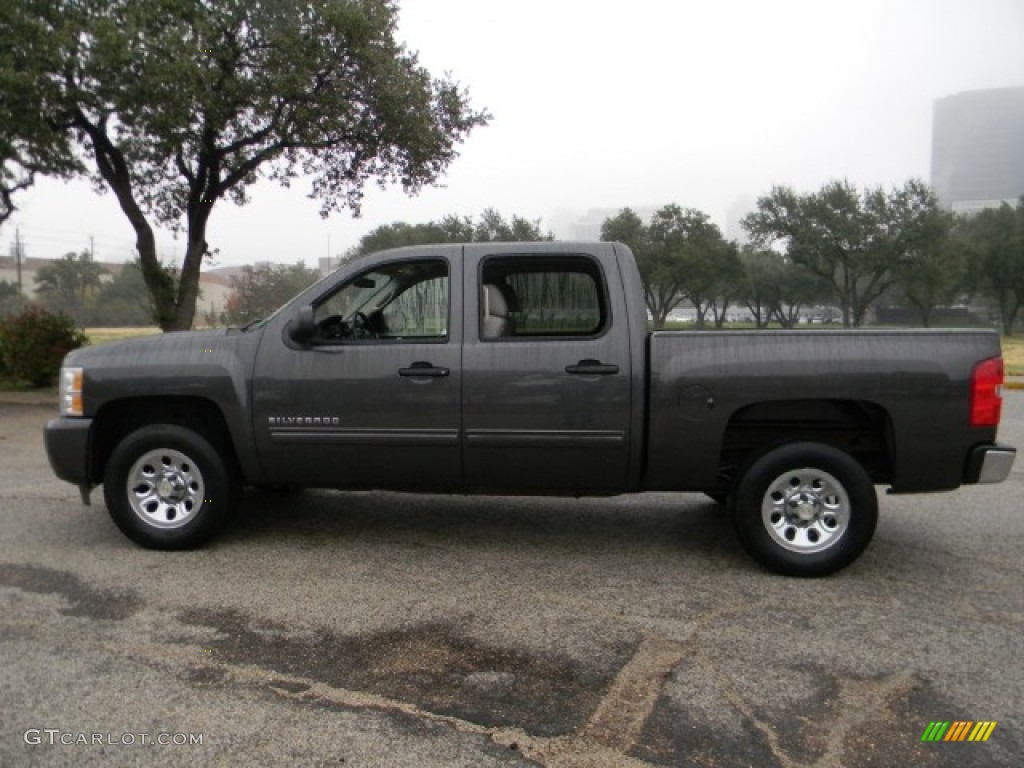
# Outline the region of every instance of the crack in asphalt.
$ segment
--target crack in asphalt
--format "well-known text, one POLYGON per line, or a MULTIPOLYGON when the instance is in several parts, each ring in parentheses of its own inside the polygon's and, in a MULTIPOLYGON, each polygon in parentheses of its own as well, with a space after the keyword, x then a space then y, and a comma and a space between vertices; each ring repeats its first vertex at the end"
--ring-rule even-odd
POLYGON ((665 682, 686 653, 684 646, 658 637, 648 637, 642 641, 629 661, 623 666, 582 732, 583 736, 596 741, 626 755, 636 742, 660 696, 665 682))

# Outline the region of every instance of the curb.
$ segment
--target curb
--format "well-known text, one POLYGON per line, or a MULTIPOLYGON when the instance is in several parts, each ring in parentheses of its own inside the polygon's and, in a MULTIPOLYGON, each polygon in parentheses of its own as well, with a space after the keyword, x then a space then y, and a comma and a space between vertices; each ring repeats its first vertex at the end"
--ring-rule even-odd
POLYGON ((18 405, 53 408, 56 411, 58 404, 58 396, 56 391, 48 390, 38 390, 21 392, 14 391, 10 392, 0 392, 0 404, 5 405, 18 405))

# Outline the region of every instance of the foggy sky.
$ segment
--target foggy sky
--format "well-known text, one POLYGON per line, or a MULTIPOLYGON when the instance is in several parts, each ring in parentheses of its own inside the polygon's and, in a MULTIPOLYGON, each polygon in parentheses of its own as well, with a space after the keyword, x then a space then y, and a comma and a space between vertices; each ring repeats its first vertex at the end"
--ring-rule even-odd
MULTIPOLYGON (((473 105, 493 113, 491 125, 472 132, 440 188, 409 198, 398 189, 368 189, 360 220, 346 211, 323 220, 300 182, 285 191, 266 181, 257 185, 244 209, 221 200, 213 212, 207 236, 219 266, 268 261, 316 263, 318 258, 343 252, 374 226, 393 221, 421 222, 450 213, 476 215, 486 207, 537 219, 560 236, 566 224, 592 208, 660 206, 672 202, 704 210, 724 229, 727 209, 739 199, 752 200, 779 183, 810 191, 833 179, 846 178, 859 185, 897 185, 912 177, 929 178, 932 101, 963 90, 1024 85, 1024 3, 1019 0, 788 0, 629 0, 404 0, 398 35, 435 76, 449 72, 469 90, 473 105)), ((133 257, 133 234, 112 195, 97 196, 88 184, 46 181, 20 198, 21 212, 0 231, 0 252, 6 252, 18 224, 29 256, 52 258, 87 247, 92 234, 98 259, 120 261, 133 257)), ((157 236, 165 256, 183 256, 184 243, 165 233, 157 236)))

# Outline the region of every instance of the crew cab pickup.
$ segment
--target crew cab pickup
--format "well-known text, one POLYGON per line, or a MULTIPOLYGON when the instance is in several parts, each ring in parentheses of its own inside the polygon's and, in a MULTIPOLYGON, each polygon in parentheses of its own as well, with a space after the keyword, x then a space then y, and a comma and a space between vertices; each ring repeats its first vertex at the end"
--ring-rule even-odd
POLYGON ((877 484, 897 493, 944 491, 965 484, 1000 482, 1009 475, 1016 450, 996 442, 1002 399, 1003 367, 998 334, 987 330, 956 330, 649 332, 643 289, 631 250, 616 243, 492 243, 412 247, 381 252, 348 262, 264 320, 244 328, 176 333, 79 349, 67 355, 61 372, 60 415, 44 429, 48 457, 57 477, 80 486, 85 503, 93 486, 102 483, 107 510, 121 531, 142 546, 165 549, 195 548, 221 531, 240 502, 243 485, 393 490, 438 493, 598 496, 647 491, 704 492, 730 511, 740 543, 764 566, 787 575, 829 574, 851 563, 869 544, 877 521, 877 484))

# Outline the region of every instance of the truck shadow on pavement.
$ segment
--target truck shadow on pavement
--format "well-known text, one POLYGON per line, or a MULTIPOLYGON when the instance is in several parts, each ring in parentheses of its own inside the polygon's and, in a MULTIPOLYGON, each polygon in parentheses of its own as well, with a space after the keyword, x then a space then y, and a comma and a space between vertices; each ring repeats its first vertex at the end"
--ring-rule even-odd
POLYGON ((716 504, 697 495, 657 495, 600 499, 587 499, 414 495, 384 492, 297 491, 286 495, 247 491, 238 515, 217 543, 256 545, 293 540, 300 543, 314 539, 322 543, 379 539, 419 548, 458 546, 519 550, 528 548, 596 552, 634 550, 638 553, 653 551, 699 557, 724 557, 745 571, 753 568, 739 550, 727 513, 716 504))

